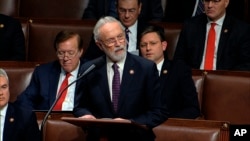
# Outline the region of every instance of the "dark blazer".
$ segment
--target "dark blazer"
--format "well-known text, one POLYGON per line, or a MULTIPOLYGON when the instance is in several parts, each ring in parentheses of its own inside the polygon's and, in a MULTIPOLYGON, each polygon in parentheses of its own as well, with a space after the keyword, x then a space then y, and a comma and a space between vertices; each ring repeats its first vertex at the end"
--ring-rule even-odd
MULTIPOLYGON (((99 57, 105 54, 104 53, 101 49, 100 51, 99 47, 96 44, 94 39, 92 36, 92 39, 89 44, 89 46, 84 54, 83 53, 82 59, 89 60, 91 60, 99 57)), ((151 24, 146 22, 145 22, 141 20, 138 20, 137 31, 137 41, 139 41, 140 37, 139 37, 142 32, 143 32, 144 28, 145 28, 149 25, 151 24)), ((137 48, 139 51, 139 42, 137 42, 137 48)))
MULTIPOLYGON (((247 24, 227 15, 226 16, 222 28, 219 43, 217 55, 216 68, 218 70, 250 70, 250 26, 247 24)), ((206 30, 207 18, 205 14, 198 16, 193 18, 185 22, 184 26, 180 34, 178 44, 177 42, 177 47, 175 52, 174 59, 182 59, 186 61, 191 67, 195 69, 199 69, 201 64, 205 44, 206 34, 206 30)))
POLYGON ((196 118, 200 116, 200 111, 198 99, 198 95, 192 78, 191 68, 188 66, 182 61, 174 61, 166 60, 165 58, 161 71, 160 78, 162 93, 164 97, 164 102, 167 103, 167 107, 171 118, 185 118, 192 119, 196 118))
POLYGON ((4 127, 3 136, 3 141, 41 141, 42 139, 40 131, 38 126, 37 119, 35 113, 30 110, 25 109, 20 106, 10 103, 9 102, 6 114, 4 127))
MULTIPOLYGON (((23 91, 21 95, 19 95, 17 101, 26 106, 32 107, 32 109, 37 110, 48 110, 51 106, 55 100, 57 92, 58 83, 61 71, 61 67, 58 61, 53 61, 55 62, 46 63, 36 67, 33 73, 30 83, 27 88, 23 91)), ((82 63, 84 61, 81 61, 81 65, 82 63)), ((81 68, 81 67, 82 66, 78 67, 81 68)))
POLYGON ((19 21, 11 17, 0 14, 0 56, 0 60, 5 61, 23 61, 27 58, 26 57, 25 40, 21 25, 19 21))
POLYGON ((165 9, 164 21, 171 22, 181 22, 181 23, 185 21, 186 20, 191 18, 195 7, 196 1, 197 0, 167 0, 167 3, 165 9))
MULTIPOLYGON (((152 21, 150 20, 158 21, 162 21, 163 17, 163 11, 161 3, 161 0, 141 0, 142 4, 142 8, 140 16, 140 19, 146 21, 152 21)), ((87 7, 86 8, 83 15, 83 19, 93 19, 97 20, 101 17, 104 16, 108 16, 109 5, 111 1, 112 0, 90 0, 87 7)))
POLYGON ((104 55, 98 59, 103 58, 104 62, 101 66, 93 71, 88 75, 87 75, 86 79, 82 79, 81 83, 78 83, 77 90, 75 97, 75 107, 73 111, 76 117, 82 116, 86 114, 91 114, 98 118, 114 118, 118 117, 128 119, 137 123, 145 125, 150 128, 154 127, 158 125, 167 119, 167 115, 165 106, 163 106, 162 99, 160 91, 160 85, 159 81, 158 72, 154 63, 141 57, 128 53, 127 56, 124 67, 121 85, 121 89, 120 94, 117 113, 114 112, 112 106, 112 102, 110 98, 110 94, 109 90, 107 72, 106 63, 106 59, 104 55))
MULTIPOLYGON (((119 101, 118 112, 116 115, 112 109, 108 84, 107 76, 106 63, 104 63, 98 68, 93 71, 87 77, 77 84, 76 93, 75 100, 76 106, 75 104, 74 112, 76 116, 81 116, 87 114, 92 114, 98 118, 111 118, 120 117, 133 120, 135 122, 148 125, 150 127, 154 127, 165 119, 166 119, 166 115, 158 108, 154 109, 145 106, 150 101, 152 102, 149 106, 161 107, 161 97, 159 89, 160 87, 159 81, 158 72, 154 63, 141 57, 127 53, 127 57, 125 62, 121 86, 121 91, 119 101), (145 111, 149 110, 150 112, 146 114, 145 111), (150 120, 155 118, 155 121, 150 120)), ((106 60, 105 56, 100 56, 105 60, 106 60)))

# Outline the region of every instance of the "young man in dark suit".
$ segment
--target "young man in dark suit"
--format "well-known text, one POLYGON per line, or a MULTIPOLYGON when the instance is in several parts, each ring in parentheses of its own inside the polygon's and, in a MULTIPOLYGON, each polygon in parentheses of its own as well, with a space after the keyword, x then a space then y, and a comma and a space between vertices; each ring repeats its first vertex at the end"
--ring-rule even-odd
POLYGON ((161 85, 162 95, 164 96, 163 100, 166 104, 169 112, 169 117, 174 118, 183 118, 194 119, 200 116, 200 111, 198 99, 198 95, 192 78, 191 68, 184 63, 186 62, 180 61, 170 61, 167 56, 164 56, 164 53, 167 47, 167 42, 165 38, 164 29, 154 26, 149 26, 142 32, 140 40, 140 50, 143 57, 153 61, 157 64, 157 68, 159 73, 161 85))
POLYGON ((250 70, 250 28, 249 24, 247 24, 232 17, 226 13, 226 9, 229 3, 229 0, 204 0, 203 5, 204 3, 205 13, 199 16, 197 16, 185 22, 182 30, 180 34, 175 53, 174 59, 181 59, 187 62, 188 65, 195 69, 214 70, 250 70), (211 62, 211 68, 206 66, 211 62), (212 54, 212 57, 208 57, 208 54, 212 54), (212 44, 212 48, 210 48, 210 44, 212 44), (208 51, 211 49, 213 51, 208 51))
POLYGON ((33 110, 28 110, 24 108, 19 105, 12 103, 9 102, 10 93, 9 88, 9 82, 7 73, 2 69, 0 67, 0 140, 3 141, 40 141, 42 140, 40 131, 38 126, 37 119, 35 113, 31 111, 33 110))
POLYGON ((22 27, 19 21, 11 17, 1 14, 0 15, 0 60, 3 61, 25 61, 26 57, 25 38, 22 29, 22 27))
MULTIPOLYGON (((107 131, 107 135, 111 140, 128 141, 153 141, 155 137, 153 133, 152 128, 167 120, 167 112, 165 107, 162 102, 162 97, 160 91, 160 86, 158 74, 155 64, 153 62, 133 54, 127 52, 127 45, 124 28, 119 21, 112 17, 102 17, 96 24, 94 31, 94 36, 96 43, 101 50, 106 54, 96 59, 104 60, 102 64, 83 79, 79 84, 76 90, 75 106, 73 111, 76 117, 89 119, 108 118, 115 120, 126 120, 144 125, 148 129, 129 130, 125 128, 113 129, 111 133, 107 131)), ((93 137, 98 137, 98 134, 90 134, 94 132, 90 132, 89 136, 89 140, 93 141, 93 137)), ((89 66, 86 61, 86 66, 89 66)))

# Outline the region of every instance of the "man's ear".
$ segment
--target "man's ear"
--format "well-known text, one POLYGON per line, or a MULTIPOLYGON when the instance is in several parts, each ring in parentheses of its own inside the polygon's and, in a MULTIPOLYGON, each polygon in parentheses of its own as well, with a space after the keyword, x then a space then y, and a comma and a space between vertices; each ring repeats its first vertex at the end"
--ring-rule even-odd
POLYGON ((162 41, 162 48, 164 52, 167 48, 167 41, 162 41))
POLYGON ((100 50, 103 50, 101 42, 97 41, 96 42, 97 47, 98 46, 100 50))

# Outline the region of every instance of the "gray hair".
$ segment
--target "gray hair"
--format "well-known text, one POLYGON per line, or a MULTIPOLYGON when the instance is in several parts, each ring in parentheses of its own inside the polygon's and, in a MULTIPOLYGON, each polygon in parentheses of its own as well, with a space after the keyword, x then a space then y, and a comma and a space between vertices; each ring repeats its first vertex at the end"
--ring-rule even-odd
POLYGON ((0 77, 3 76, 1 77, 6 77, 7 81, 8 79, 9 81, 8 76, 5 70, 1 68, 0 69, 0 77))
POLYGON ((126 29, 124 27, 121 23, 121 22, 113 17, 109 16, 105 16, 105 17, 100 18, 97 22, 93 30, 94 38, 96 42, 100 37, 100 31, 99 33, 100 26, 101 28, 104 24, 109 23, 115 22, 119 23, 119 24, 123 31, 126 29))

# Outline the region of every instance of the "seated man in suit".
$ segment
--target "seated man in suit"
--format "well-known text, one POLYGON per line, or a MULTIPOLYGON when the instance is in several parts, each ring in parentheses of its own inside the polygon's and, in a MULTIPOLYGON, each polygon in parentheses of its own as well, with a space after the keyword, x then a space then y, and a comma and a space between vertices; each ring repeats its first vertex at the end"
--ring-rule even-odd
POLYGON ((11 17, 1 14, 0 15, 0 56, 0 60, 3 61, 25 61, 26 57, 25 38, 22 29, 22 27, 19 21, 11 17))
MULTIPOLYGON (((137 39, 138 41, 138 36, 141 32, 148 24, 147 22, 140 19, 139 18, 140 15, 143 7, 141 6, 143 5, 141 1, 139 0, 117 0, 117 4, 116 7, 119 19, 121 22, 126 28, 126 38, 128 43, 127 48, 128 46, 128 52, 130 52, 134 54, 139 55, 139 51, 138 44, 137 39)), ((95 43, 94 38, 90 43, 90 44, 86 52, 83 57, 88 60, 96 58, 104 54, 98 47, 95 43)))
POLYGON ((9 88, 9 82, 7 73, 2 69, 0 67, 0 140, 3 141, 40 141, 42 140, 40 131, 38 126, 37 119, 35 113, 22 107, 19 105, 12 103, 9 102, 10 93, 9 88))
POLYGON ((194 69, 211 70, 250 70, 250 25, 236 19, 232 17, 228 14, 226 14, 226 9, 229 3, 229 0, 204 0, 203 5, 204 3, 205 12, 204 14, 194 17, 184 23, 184 25, 179 37, 174 57, 174 59, 181 59, 183 60, 194 69))
MULTIPOLYGON (((152 128, 167 120, 167 115, 166 106, 163 105, 160 90, 160 86, 158 72, 156 66, 153 62, 133 54, 127 52, 125 33, 124 28, 119 21, 112 17, 102 17, 96 24, 93 31, 96 43, 102 51, 106 54, 96 59, 103 60, 98 67, 83 79, 81 81, 77 87, 75 100, 74 115, 77 117, 89 119, 106 118, 117 120, 127 120, 144 125, 149 129, 145 130, 141 129, 135 130, 128 130, 125 128, 114 129, 107 135, 111 140, 128 141, 153 141, 155 137, 153 133, 152 128)), ((90 134, 94 132, 89 132, 89 140, 94 141, 93 137, 98 137, 98 134, 90 134)), ((87 61, 85 66, 89 66, 87 61)), ((93 60, 88 62, 91 64, 93 60)))
POLYGON ((163 99, 167 106, 169 113, 169 117, 176 118, 185 118, 192 119, 196 118, 200 116, 200 111, 197 92, 193 81, 190 67, 186 65, 184 61, 170 61, 165 55, 164 57, 164 52, 167 47, 167 42, 165 38, 164 29, 154 26, 149 26, 142 32, 140 40, 140 50, 143 57, 153 61, 157 64, 158 71, 160 76, 161 87, 164 98, 163 99))
POLYGON ((82 40, 79 34, 74 32, 66 31, 62 31, 57 34, 55 39, 54 46, 58 59, 58 60, 37 66, 34 71, 30 83, 21 95, 18 96, 18 102, 27 105, 33 109, 38 110, 48 110, 53 104, 56 98, 61 95, 60 99, 58 101, 55 106, 54 110, 72 111, 74 106, 74 102, 75 84, 71 85, 70 87, 63 91, 61 90, 69 84, 77 79, 78 75, 81 71, 80 69, 83 62, 79 60, 83 52, 82 40))

